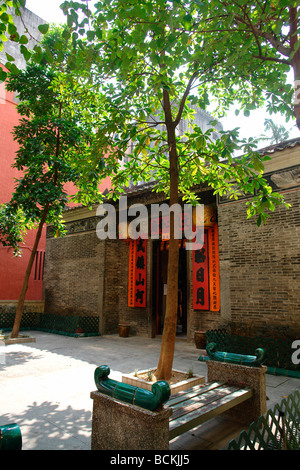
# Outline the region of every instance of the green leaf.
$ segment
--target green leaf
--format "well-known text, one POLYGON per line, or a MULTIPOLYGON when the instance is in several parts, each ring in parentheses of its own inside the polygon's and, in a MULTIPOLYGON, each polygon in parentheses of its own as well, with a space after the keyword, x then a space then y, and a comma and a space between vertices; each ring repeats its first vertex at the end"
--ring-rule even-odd
POLYGON ((0 82, 4 82, 6 80, 7 76, 7 72, 5 72, 1 67, 0 69, 0 82))
POLYGON ((71 37, 71 33, 66 29, 65 28, 62 34, 62 37, 66 40, 70 39, 71 37))
POLYGON ((49 29, 49 24, 42 24, 44 25, 39 25, 38 28, 39 30, 43 35, 47 33, 49 29))
POLYGON ((93 31, 87 31, 87 37, 89 41, 93 41, 95 37, 95 32, 93 31))
POLYGON ((261 225, 262 221, 262 217, 260 214, 257 219, 257 223, 256 221, 258 227, 261 225))
POLYGON ((7 53, 6 54, 7 60, 10 61, 15 61, 15 58, 7 53))
POLYGON ((1 13, 0 19, 1 17, 1 21, 4 21, 2 22, 7 23, 9 21, 9 17, 7 13, 3 13, 2 15, 1 13))
POLYGON ((26 37, 28 36, 22 35, 19 40, 19 43, 22 44, 27 44, 28 42, 28 38, 26 37))
POLYGON ((24 57, 27 62, 30 59, 31 55, 31 54, 28 50, 24 45, 21 45, 20 48, 20 50, 24 57))

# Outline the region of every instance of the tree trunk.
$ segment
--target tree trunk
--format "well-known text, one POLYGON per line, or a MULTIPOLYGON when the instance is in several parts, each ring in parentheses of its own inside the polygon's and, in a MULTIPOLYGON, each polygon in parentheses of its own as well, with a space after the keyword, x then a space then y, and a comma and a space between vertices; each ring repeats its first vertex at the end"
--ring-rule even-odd
MULTIPOLYGON (((167 285, 167 290, 166 309, 159 362, 155 374, 156 378, 160 380, 167 380, 171 378, 176 336, 178 299, 178 272, 179 250, 179 243, 177 239, 174 239, 174 213, 170 213, 170 234, 169 247, 167 285)), ((178 204, 178 159, 176 145, 175 124, 172 120, 171 112, 171 108, 167 92, 164 95, 164 107, 165 111, 168 140, 170 167, 170 197, 169 201, 170 207, 174 204, 178 204)))
POLYGON ((46 206, 43 212, 41 220, 37 231, 35 240, 29 260, 26 270, 20 295, 18 301, 14 323, 13 328, 11 335, 11 338, 17 338, 19 334, 20 327, 23 311, 26 294, 28 288, 28 284, 33 264, 42 232, 43 227, 48 213, 49 208, 50 207, 46 206))
MULTIPOLYGON (((295 92, 294 111, 294 115, 296 119, 296 123, 299 130, 300 130, 300 50, 298 49, 292 57, 291 61, 294 73, 294 84, 295 92)), ((290 49, 292 54, 297 48, 298 36, 298 20, 297 7, 290 7, 290 49)))
POLYGON ((175 346, 177 321, 178 295, 178 261, 179 247, 178 240, 175 240, 170 234, 168 269, 167 289, 166 310, 160 355, 159 361, 155 375, 158 380, 167 380, 171 379, 175 346))

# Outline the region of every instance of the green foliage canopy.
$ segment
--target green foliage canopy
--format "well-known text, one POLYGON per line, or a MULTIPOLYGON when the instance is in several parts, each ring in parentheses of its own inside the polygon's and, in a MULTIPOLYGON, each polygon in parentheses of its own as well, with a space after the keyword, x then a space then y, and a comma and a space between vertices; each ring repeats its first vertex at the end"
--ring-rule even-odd
MULTIPOLYGON (((64 232, 62 216, 63 210, 71 201, 87 204, 101 200, 102 196, 98 189, 105 171, 105 158, 95 154, 94 147, 98 117, 98 110, 102 107, 96 105, 102 100, 95 87, 91 89, 83 76, 70 73, 66 75, 67 63, 61 61, 49 63, 43 60, 41 64, 30 63, 25 70, 9 75, 7 90, 17 92, 19 103, 17 107, 20 115, 19 123, 14 129, 14 138, 19 145, 13 167, 21 172, 10 201, 1 212, 7 219, 9 212, 14 221, 21 210, 22 216, 17 219, 20 230, 22 225, 24 229, 30 224, 39 224, 44 213, 46 214, 45 223, 52 223, 60 234, 64 232), (74 189, 72 195, 68 194, 69 188, 66 183, 72 183, 74 189)), ((11 234, 9 228, 3 221, 1 228, 3 236, 7 243, 11 239, 16 244, 17 238, 11 234)), ((56 29, 45 41, 50 50, 54 40, 60 33, 56 29)), ((65 60, 69 53, 66 46, 65 60)))
POLYGON ((246 48, 253 48, 253 41, 249 40, 243 49, 240 38, 237 45, 228 31, 235 27, 233 15, 225 14, 220 2, 213 2, 147 0, 143 1, 103 0, 95 3, 93 14, 85 10, 84 22, 78 13, 80 2, 63 2, 62 8, 68 16, 68 27, 72 29, 77 46, 86 51, 95 50, 94 66, 106 97, 105 110, 101 117, 99 148, 114 149, 111 155, 111 165, 116 165, 115 159, 117 154, 120 164, 112 181, 115 194, 120 193, 126 185, 140 181, 156 180, 155 190, 170 193, 170 128, 178 130, 181 121, 190 122, 186 132, 176 134, 176 148, 178 156, 178 167, 179 191, 183 198, 193 203, 197 200, 192 189, 198 185, 208 185, 221 195, 227 194, 234 199, 243 194, 253 195, 253 199, 248 201, 248 216, 257 215, 259 223, 267 217, 267 212, 282 202, 282 197, 271 190, 262 175, 266 158, 256 153, 256 143, 255 139, 241 140, 237 129, 221 133, 217 141, 213 140, 214 125, 204 132, 194 120, 196 108, 206 109, 211 102, 211 95, 216 101, 217 115, 224 114, 232 103, 237 102, 245 114, 263 104, 267 85, 286 84, 287 64, 275 69, 267 61, 263 70, 253 68, 246 58, 246 48), (244 156, 234 160, 233 155, 239 149, 244 156))

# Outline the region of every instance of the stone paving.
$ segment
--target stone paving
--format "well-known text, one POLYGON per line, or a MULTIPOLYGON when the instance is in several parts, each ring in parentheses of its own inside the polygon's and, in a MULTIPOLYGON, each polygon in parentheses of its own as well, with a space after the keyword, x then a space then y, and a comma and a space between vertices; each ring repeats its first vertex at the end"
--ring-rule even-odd
MULTIPOLYGON (((37 340, 31 343, 5 345, 0 343, 0 425, 16 423, 20 426, 22 434, 23 450, 90 450, 92 415, 92 401, 89 394, 95 390, 94 375, 95 368, 100 365, 108 365, 111 370, 111 377, 117 380, 121 380, 122 375, 156 366, 159 356, 161 339, 137 337, 122 338, 116 335, 75 338, 71 337, 33 331, 28 333, 37 340)), ((239 434, 240 429, 218 416, 195 431, 191 431, 171 442, 170 450, 218 449, 225 445, 234 436, 239 434)), ((201 352, 194 345, 183 340, 177 340, 173 365, 175 369, 186 371, 192 369, 195 374, 206 376, 206 363, 197 360, 201 352)), ((267 405, 269 409, 300 386, 300 379, 267 375, 267 405)))

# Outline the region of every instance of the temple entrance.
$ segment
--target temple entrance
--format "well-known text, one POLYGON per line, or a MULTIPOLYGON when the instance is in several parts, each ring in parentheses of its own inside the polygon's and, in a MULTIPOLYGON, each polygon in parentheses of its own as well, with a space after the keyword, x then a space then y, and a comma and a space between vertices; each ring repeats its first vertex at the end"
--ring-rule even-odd
MULTIPOLYGON (((158 241, 153 243, 153 301, 152 301, 156 335, 161 335, 163 330, 165 311, 166 307, 167 285, 168 248, 168 241, 158 241)), ((179 267, 178 290, 178 301, 177 324, 177 336, 181 335, 185 336, 187 332, 187 276, 186 255, 186 251, 184 247, 180 245, 179 256, 179 267)))

